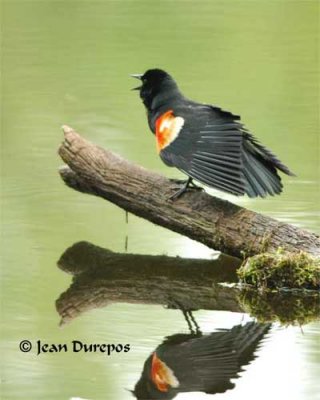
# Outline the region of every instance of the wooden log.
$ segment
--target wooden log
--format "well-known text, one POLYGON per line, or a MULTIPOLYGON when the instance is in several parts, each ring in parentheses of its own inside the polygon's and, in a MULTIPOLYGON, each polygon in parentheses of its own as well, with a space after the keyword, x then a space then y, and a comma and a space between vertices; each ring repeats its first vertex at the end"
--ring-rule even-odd
POLYGON ((68 186, 79 191, 99 196, 114 203, 125 210, 204 244, 211 248, 233 256, 240 257, 244 253, 248 256, 259 254, 263 252, 274 252, 280 247, 287 251, 292 252, 304 251, 313 256, 320 257, 320 240, 318 235, 298 228, 292 225, 280 222, 267 216, 254 212, 199 191, 191 190, 175 201, 167 200, 173 192, 173 185, 172 181, 158 174, 147 170, 124 159, 108 150, 103 149, 89 142, 78 134, 70 127, 63 126, 65 139, 59 149, 59 154, 67 166, 62 167, 59 171, 62 178, 68 186))
POLYGON ((231 283, 237 281, 236 270, 241 262, 237 259, 223 255, 214 260, 186 259, 174 257, 127 254, 115 253, 86 242, 79 242, 70 247, 63 253, 58 262, 59 268, 73 275, 73 280, 69 288, 59 296, 56 302, 56 307, 61 319, 62 326, 92 309, 105 307, 113 303, 122 303, 160 305, 170 308, 181 308, 187 310, 222 310, 236 312, 247 312, 263 321, 270 321, 279 320, 286 324, 298 322, 303 323, 319 318, 319 293, 315 291, 292 291, 263 293, 234 285, 223 285, 219 282, 227 282, 231 283))

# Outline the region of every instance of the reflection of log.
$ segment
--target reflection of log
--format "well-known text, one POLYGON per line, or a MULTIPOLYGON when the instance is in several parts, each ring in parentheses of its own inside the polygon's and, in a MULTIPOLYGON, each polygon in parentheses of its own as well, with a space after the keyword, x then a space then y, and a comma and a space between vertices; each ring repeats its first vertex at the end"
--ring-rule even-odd
POLYGON ((319 291, 303 291, 299 290, 285 291, 269 291, 261 293, 251 288, 246 288, 240 292, 239 301, 244 311, 245 311, 255 318, 260 322, 268 322, 279 321, 282 325, 296 324, 303 325, 319 319, 320 315, 320 295, 319 291))
POLYGON ((291 252, 302 250, 314 255, 320 255, 320 241, 318 236, 260 214, 245 209, 228 202, 197 191, 190 191, 174 202, 167 200, 172 191, 172 182, 166 178, 157 174, 146 170, 125 160, 109 151, 104 150, 85 140, 70 128, 64 126, 65 140, 59 150, 59 154, 68 165, 60 169, 61 176, 67 185, 76 190, 105 198, 132 213, 177 232, 183 234, 212 248, 234 256, 240 256, 242 251, 249 255, 254 255, 265 251, 274 252, 279 246, 291 252))
MULTIPOLYGON (((247 289, 243 290, 231 285, 220 285, 219 282, 234 282, 236 278, 235 271, 239 264, 239 259, 221 255, 218 260, 183 259, 176 257, 121 254, 112 252, 85 242, 79 242, 66 250, 58 262, 59 267, 64 271, 74 275, 73 282, 67 291, 61 294, 56 303, 57 310, 62 318, 60 323, 65 324, 88 310, 106 306, 112 303, 120 302, 140 304, 158 304, 173 308, 180 306, 186 309, 226 310, 236 312, 248 311, 262 320, 275 320, 279 314, 280 320, 284 320, 283 315, 289 316, 302 322, 302 317, 308 308, 308 321, 319 316, 319 293, 309 291, 307 296, 301 291, 291 293, 285 292, 276 294, 272 293, 266 295, 247 289)), ((288 317, 285 323, 289 323, 288 317)))
POLYGON ((57 309, 62 318, 62 323, 67 322, 85 311, 93 308, 102 307, 114 302, 158 304, 174 308, 178 303, 188 309, 203 309, 241 311, 237 299, 238 289, 221 286, 217 282, 228 281, 236 281, 236 269, 239 265, 239 260, 228 256, 220 256, 218 260, 209 260, 187 259, 163 256, 150 256, 114 253, 85 242, 80 242, 67 249, 58 262, 60 268, 74 275, 74 280, 70 287, 57 301, 57 309))

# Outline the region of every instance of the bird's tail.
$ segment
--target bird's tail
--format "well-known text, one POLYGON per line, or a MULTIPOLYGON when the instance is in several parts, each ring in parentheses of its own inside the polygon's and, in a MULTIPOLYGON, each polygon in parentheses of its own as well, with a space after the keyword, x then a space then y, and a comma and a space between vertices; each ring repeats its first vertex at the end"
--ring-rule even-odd
POLYGON ((268 195, 273 195, 281 193, 283 187, 280 176, 277 174, 277 169, 290 176, 295 176, 272 152, 263 146, 250 134, 246 132, 246 139, 243 144, 242 158, 243 166, 243 176, 245 183, 245 192, 250 197, 258 197, 256 196, 264 197, 268 195))

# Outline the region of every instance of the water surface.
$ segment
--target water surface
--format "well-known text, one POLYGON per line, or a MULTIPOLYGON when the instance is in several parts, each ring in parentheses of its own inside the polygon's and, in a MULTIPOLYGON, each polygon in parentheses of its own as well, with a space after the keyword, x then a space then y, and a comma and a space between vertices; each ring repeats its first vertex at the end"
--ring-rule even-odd
MULTIPOLYGON (((197 100, 216 104, 241 115, 245 124, 297 174, 297 178, 283 177, 285 192, 277 198, 261 199, 236 198, 212 191, 216 194, 244 206, 306 229, 319 232, 319 101, 317 81, 318 61, 318 3, 314 1, 158 1, 30 1, 2 0, 2 123, 1 127, 2 279, 2 397, 6 399, 32 398, 63 399, 78 397, 89 399, 124 399, 132 397, 124 388, 132 389, 139 376, 145 359, 167 335, 184 332, 187 328, 180 312, 149 304, 114 304, 83 315, 62 329, 58 329, 59 317, 55 309, 55 300, 70 284, 70 278, 55 266, 61 254, 75 242, 84 240, 123 254, 127 235, 129 252, 137 254, 208 258, 214 256, 214 251, 183 237, 130 215, 128 225, 123 211, 100 199, 74 192, 63 185, 57 172, 60 161, 56 152, 62 137, 60 125, 71 125, 89 139, 151 169, 172 177, 181 177, 180 173, 164 166, 156 155, 154 139, 148 129, 144 111, 136 92, 129 91, 134 84, 128 75, 156 66, 164 68, 175 76, 185 94, 197 100), (77 339, 93 343, 130 343, 132 351, 108 358, 100 354, 37 354, 19 352, 18 343, 23 339, 62 343, 77 339)), ((314 322, 302 327, 274 327, 271 338, 260 350, 260 355, 237 382, 236 389, 214 397, 218 399, 245 399, 280 397, 301 400, 315 398, 319 391, 319 323, 314 322)), ((208 331, 234 325, 250 317, 242 313, 203 310, 196 312, 198 323, 208 331)), ((203 394, 183 394, 178 398, 211 398, 203 394)))

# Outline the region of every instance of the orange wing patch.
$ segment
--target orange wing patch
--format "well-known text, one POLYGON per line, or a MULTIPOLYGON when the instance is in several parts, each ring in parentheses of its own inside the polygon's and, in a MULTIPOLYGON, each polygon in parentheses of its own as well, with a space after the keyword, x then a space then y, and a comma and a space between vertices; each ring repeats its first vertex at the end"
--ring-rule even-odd
POLYGON ((154 351, 152 359, 151 374, 151 378, 153 382, 156 386, 159 391, 163 392, 167 392, 170 388, 170 386, 175 388, 179 386, 179 382, 175 376, 173 371, 162 361, 157 356, 154 351))
POLYGON ((175 117, 172 110, 169 110, 156 119, 156 138, 157 148, 158 152, 159 152, 166 147, 172 142, 176 139, 184 124, 184 119, 181 117, 175 117))

